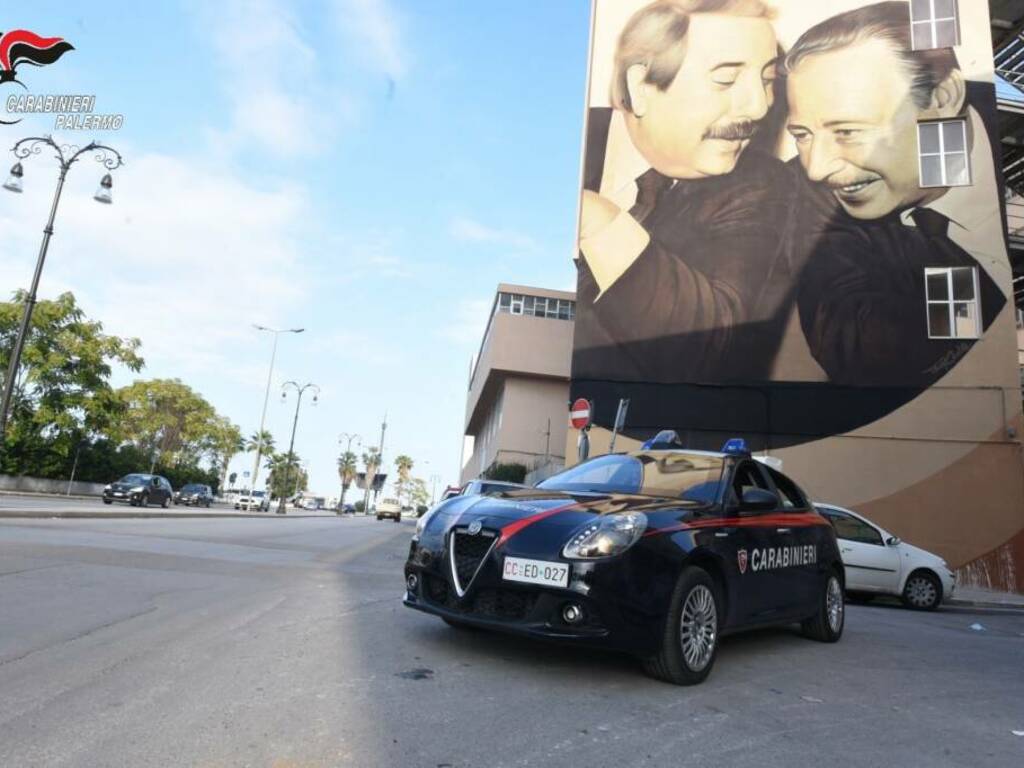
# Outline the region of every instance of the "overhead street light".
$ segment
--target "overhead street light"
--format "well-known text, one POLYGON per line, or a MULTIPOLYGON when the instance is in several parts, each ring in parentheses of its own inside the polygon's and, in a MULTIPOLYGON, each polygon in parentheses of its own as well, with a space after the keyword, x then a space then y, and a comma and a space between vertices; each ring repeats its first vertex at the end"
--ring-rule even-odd
POLYGON ((265 420, 273 371, 276 357, 277 344, 279 335, 283 333, 292 333, 296 334, 304 332, 305 328, 277 329, 271 328, 257 324, 253 324, 254 328, 260 331, 268 332, 274 335, 270 365, 268 371, 265 395, 257 437, 256 454, 250 489, 249 500, 246 511, 251 509, 253 498, 253 492, 256 488, 263 448, 263 436, 265 428, 265 420))
MULTIPOLYGON (((303 394, 308 389, 314 389, 313 404, 317 404, 320 391, 318 385, 311 383, 300 386, 295 381, 287 381, 282 387, 282 403, 286 398, 287 390, 290 386, 295 389, 298 395, 296 405, 290 442, 285 465, 285 476, 282 490, 286 492, 288 484, 293 456, 293 452, 298 416, 303 394)), ((286 514, 285 497, 283 492, 279 499, 277 514, 286 514)))
POLYGON ((25 341, 36 301, 37 293, 50 239, 54 232, 54 222, 66 176, 72 165, 85 155, 92 153, 95 160, 103 165, 107 170, 95 199, 105 203, 111 203, 110 190, 112 186, 112 179, 109 172, 123 165, 123 158, 116 150, 108 146, 94 142, 82 147, 57 144, 51 136, 22 138, 11 148, 18 161, 11 169, 9 177, 3 186, 6 190, 22 194, 24 170, 20 161, 41 153, 44 147, 53 148, 60 171, 50 211, 30 288, 26 296, 22 318, 11 355, 0 404, 0 447, 2 447, 6 428, 7 419, 25 341), (101 199, 100 191, 105 192, 105 199, 101 199))

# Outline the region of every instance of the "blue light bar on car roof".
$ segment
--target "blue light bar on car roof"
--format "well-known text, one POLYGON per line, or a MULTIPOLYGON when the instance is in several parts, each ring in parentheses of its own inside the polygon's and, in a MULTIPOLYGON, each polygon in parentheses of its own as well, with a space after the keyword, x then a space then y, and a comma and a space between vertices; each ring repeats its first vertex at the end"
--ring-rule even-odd
POLYGON ((662 430, 652 438, 643 443, 642 450, 674 449, 682 448, 684 447, 680 439, 674 430, 662 430))
POLYGON ((744 438, 731 438, 725 442, 721 450, 722 453, 733 455, 750 455, 750 450, 744 438))

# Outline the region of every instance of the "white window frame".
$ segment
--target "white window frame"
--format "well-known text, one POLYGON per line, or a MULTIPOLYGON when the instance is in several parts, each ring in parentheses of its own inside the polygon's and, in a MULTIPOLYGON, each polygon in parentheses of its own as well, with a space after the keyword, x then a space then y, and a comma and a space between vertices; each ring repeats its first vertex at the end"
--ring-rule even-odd
POLYGON ((950 120, 932 121, 923 121, 918 124, 919 184, 921 188, 930 188, 956 186, 972 186, 972 171, 966 131, 966 118, 955 118, 950 120), (964 155, 967 180, 963 183, 949 183, 947 175, 947 160, 951 155, 964 155), (937 184, 925 184, 923 172, 924 157, 938 157, 940 161, 941 175, 941 182, 937 184), (945 125, 956 124, 960 125, 963 142, 963 150, 945 151, 945 125), (924 152, 921 136, 922 129, 926 126, 938 126, 939 152, 924 152))
POLYGON ((981 312, 979 288, 979 276, 977 267, 926 267, 924 271, 926 306, 926 327, 929 339, 976 339, 980 337, 981 327, 981 312), (953 271, 960 269, 970 269, 972 273, 973 293, 973 299, 968 301, 956 300, 953 288, 953 271), (975 335, 957 335, 955 308, 960 304, 974 304, 975 335), (951 335, 942 336, 933 334, 930 324, 930 309, 934 305, 945 305, 947 309, 949 325, 951 335), (929 294, 929 276, 945 273, 947 286, 947 299, 932 299, 929 294))
POLYGON ((937 28, 939 22, 954 21, 955 37, 954 46, 959 46, 961 42, 958 0, 953 0, 953 17, 945 16, 938 19, 935 7, 935 0, 928 0, 928 17, 920 19, 914 19, 913 2, 908 3, 909 7, 908 11, 911 17, 911 40, 914 50, 926 50, 940 48, 937 44, 937 28), (923 48, 918 48, 915 43, 916 39, 915 30, 923 26, 928 26, 930 46, 923 48))
POLYGON ((524 296, 521 294, 512 294, 510 306, 510 314, 515 315, 523 315, 524 296))

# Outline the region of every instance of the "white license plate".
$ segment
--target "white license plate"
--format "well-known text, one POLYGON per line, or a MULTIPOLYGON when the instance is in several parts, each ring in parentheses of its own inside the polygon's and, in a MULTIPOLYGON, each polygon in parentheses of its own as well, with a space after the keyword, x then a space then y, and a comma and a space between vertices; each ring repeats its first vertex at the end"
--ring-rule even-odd
POLYGON ((503 580, 543 585, 548 586, 567 587, 569 578, 569 564, 521 558, 506 557, 504 561, 503 580))

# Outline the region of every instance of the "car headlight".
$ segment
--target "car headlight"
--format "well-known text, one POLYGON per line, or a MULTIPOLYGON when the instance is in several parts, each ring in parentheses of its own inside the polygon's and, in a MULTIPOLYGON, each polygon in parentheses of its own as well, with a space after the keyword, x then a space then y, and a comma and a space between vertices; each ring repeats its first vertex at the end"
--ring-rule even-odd
POLYGON ((632 512, 602 517, 577 531, 565 546, 562 553, 563 557, 570 559, 594 559, 619 555, 637 542, 647 528, 647 518, 641 513, 632 512))
POLYGON ((423 514, 417 521, 413 538, 418 540, 425 528, 429 520, 433 515, 436 509, 436 506, 423 514))
POLYGON ((104 490, 107 491, 111 490, 112 489, 112 485, 110 484, 108 484, 104 486, 104 490))
POLYGON ((139 493, 145 490, 143 486, 136 486, 132 488, 131 487, 130 492, 135 493, 139 493))

